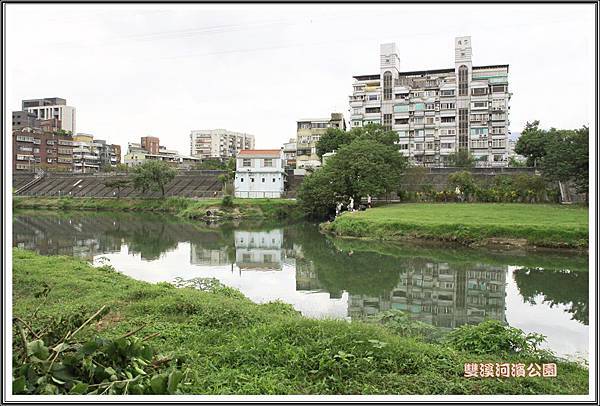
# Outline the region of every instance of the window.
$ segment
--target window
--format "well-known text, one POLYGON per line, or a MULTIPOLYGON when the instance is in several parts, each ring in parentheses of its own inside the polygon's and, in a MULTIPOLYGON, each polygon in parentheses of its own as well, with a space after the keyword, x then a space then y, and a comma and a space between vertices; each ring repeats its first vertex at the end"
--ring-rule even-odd
POLYGON ((459 96, 467 96, 468 94, 468 70, 467 66, 463 65, 461 65, 458 70, 458 82, 459 96))
POLYGON ((408 118, 403 118, 405 119, 395 119, 395 124, 397 125, 408 124, 409 120, 408 118))
POLYGON ((433 103, 430 103, 426 104, 426 110, 435 110, 435 104, 433 103))
POLYGON ((242 182, 244 182, 244 178, 242 176, 240 179, 240 182, 244 183, 242 182))
POLYGON ((455 122, 455 117, 441 117, 441 122, 444 123, 451 123, 455 122))
POLYGON ((408 150, 408 144, 400 144, 399 147, 400 150, 408 150))
POLYGON ((471 104, 471 108, 474 109, 487 109, 488 107, 488 102, 486 101, 482 101, 480 102, 472 102, 471 104))
POLYGON ((398 113, 403 112, 408 112, 409 110, 409 106, 407 105, 395 105, 394 108, 394 112, 398 113))
POLYGON ((383 126, 386 130, 390 130, 392 125, 391 123, 392 119, 392 114, 384 114, 383 117, 383 126))
POLYGON ((450 110, 455 109, 455 103, 440 103, 440 109, 443 110, 450 110))
POLYGON ((497 93, 506 92, 506 86, 504 85, 495 85, 491 87, 492 94, 493 93, 497 93))
POLYGON ((453 149, 454 147, 454 143, 441 143, 440 145, 442 149, 453 149))
POLYGON ((482 96, 487 94, 487 87, 485 88, 474 88, 471 90, 471 94, 474 96, 482 96))
POLYGON ((440 93, 441 96, 453 96, 455 95, 455 91, 454 89, 451 89, 447 90, 441 90, 440 93))
POLYGON ((414 123, 417 124, 423 124, 423 119, 425 118, 421 117, 414 117, 414 123))
POLYGON ((426 124, 434 124, 434 117, 427 117, 426 120, 426 124))
POLYGON ((452 136, 456 135, 456 130, 453 128, 449 128, 447 129, 441 129, 440 131, 440 135, 444 136, 445 135, 452 135, 452 136))
POLYGON ((472 135, 486 135, 487 137, 488 132, 488 128, 471 128, 470 133, 472 135))
POLYGON ((265 183, 265 178, 262 178, 262 183, 265 183))
POLYGON ((386 100, 391 100, 392 96, 392 76, 391 72, 387 71, 386 71, 383 76, 383 99, 386 100))
POLYGON ((458 109, 459 117, 459 130, 458 134, 459 138, 459 148, 464 149, 468 148, 468 109, 458 109))
POLYGON ((434 148, 434 143, 432 142, 427 142, 426 145, 426 150, 433 150, 434 148))
POLYGON ((18 135, 17 135, 16 139, 17 141, 28 142, 32 142, 34 141, 33 137, 18 135))
POLYGON ((416 129, 415 134, 417 137, 421 137, 424 136, 424 130, 420 129, 422 130, 417 130, 416 129))
POLYGON ((251 180, 251 183, 253 183, 255 179, 253 178, 249 179, 251 180))
POLYGON ((415 103, 414 106, 415 111, 423 111, 425 108, 425 104, 423 103, 415 103))
POLYGON ((378 107, 370 107, 372 108, 367 107, 365 110, 366 113, 380 113, 380 108, 378 107))
POLYGON ((378 95, 374 94, 376 95, 370 95, 368 96, 368 100, 372 101, 380 99, 378 97, 378 95))
POLYGON ((274 179, 273 177, 272 182, 275 183, 276 181, 275 177, 274 179))
POLYGON ((273 159, 264 159, 263 162, 263 166, 266 167, 273 167, 273 159))
POLYGON ((243 159, 242 164, 243 167, 251 167, 251 159, 243 159))

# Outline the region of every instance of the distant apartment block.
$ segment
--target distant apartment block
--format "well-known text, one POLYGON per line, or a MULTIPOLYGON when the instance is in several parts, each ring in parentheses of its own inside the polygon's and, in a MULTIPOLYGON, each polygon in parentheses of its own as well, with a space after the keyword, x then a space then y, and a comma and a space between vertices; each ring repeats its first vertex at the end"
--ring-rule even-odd
POLYGON ((211 130, 193 130, 190 134, 190 154, 201 159, 214 158, 225 160, 236 156, 238 152, 244 149, 254 149, 255 141, 254 135, 243 133, 235 132, 223 129, 215 129, 211 130))
POLYGON ((38 120, 54 120, 58 124, 59 128, 72 133, 75 134, 76 130, 76 107, 68 106, 65 99, 55 97, 51 98, 22 100, 22 111, 26 112, 33 113, 38 120))
POLYGON ((287 169, 295 169, 296 167, 297 144, 295 138, 291 138, 286 144, 285 142, 283 147, 285 167, 287 169))
POLYGON ((73 156, 73 168, 74 172, 81 173, 97 172, 112 166, 113 167, 120 163, 121 150, 119 145, 109 144, 104 140, 94 139, 93 135, 89 134, 78 133, 73 138, 74 143, 73 156))
POLYGON ((376 123, 398 132, 400 139, 400 151, 414 163, 432 166, 446 165, 449 155, 461 150, 467 150, 477 159, 479 166, 506 166, 508 160, 509 102, 511 95, 508 90, 508 65, 473 66, 471 37, 465 36, 455 38, 455 64, 453 68, 404 72, 400 70, 400 57, 395 43, 382 44, 380 48, 380 72, 376 74, 354 76, 353 93, 350 97, 351 127, 360 127, 370 123, 376 123))
POLYGON ((332 113, 329 118, 312 118, 302 119, 297 121, 296 154, 296 169, 302 169, 315 168, 321 166, 321 162, 316 153, 316 145, 319 140, 326 132, 328 128, 339 128, 345 131, 346 127, 344 118, 342 113, 332 113))
POLYGON ((141 137, 140 143, 129 143, 127 153, 124 157, 124 163, 128 166, 137 166, 149 160, 159 160, 182 169, 192 169, 195 164, 201 162, 200 158, 182 155, 175 150, 168 150, 165 146, 161 146, 159 138, 155 137, 141 137))
POLYGON ((73 170, 73 151, 74 143, 73 138, 69 135, 61 135, 51 132, 45 132, 26 128, 19 131, 12 131, 13 141, 13 171, 17 172, 21 171, 28 172, 43 170, 49 170, 69 172, 73 170))

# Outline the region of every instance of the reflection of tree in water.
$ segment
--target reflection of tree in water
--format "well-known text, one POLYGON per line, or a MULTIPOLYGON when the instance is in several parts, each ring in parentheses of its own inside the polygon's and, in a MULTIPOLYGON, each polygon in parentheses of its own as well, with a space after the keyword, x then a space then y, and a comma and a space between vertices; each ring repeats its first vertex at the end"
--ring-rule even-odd
POLYGON ((589 276, 587 272, 578 272, 533 268, 521 268, 514 271, 514 278, 518 288, 525 301, 534 304, 536 296, 541 295, 544 297, 544 303, 548 303, 552 307, 556 305, 564 305, 571 314, 573 319, 577 320, 586 325, 589 323, 588 295, 589 283, 589 276))
POLYGON ((304 257, 303 261, 311 261, 318 275, 319 284, 326 290, 334 295, 342 291, 347 291, 354 294, 383 295, 390 292, 393 287, 399 282, 399 272, 402 268, 394 258, 372 253, 345 251, 338 250, 330 240, 325 238, 320 234, 315 226, 308 224, 300 224, 286 229, 285 247, 291 248, 293 244, 301 247, 304 257))

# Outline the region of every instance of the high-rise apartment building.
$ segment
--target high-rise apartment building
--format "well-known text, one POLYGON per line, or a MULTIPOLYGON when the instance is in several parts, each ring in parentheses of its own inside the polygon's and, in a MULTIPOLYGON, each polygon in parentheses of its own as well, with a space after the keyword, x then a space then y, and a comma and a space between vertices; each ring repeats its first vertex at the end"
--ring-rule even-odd
POLYGON ((76 110, 74 107, 66 105, 66 100, 61 98, 55 97, 51 98, 22 100, 22 110, 35 114, 35 117, 40 120, 47 120, 52 119, 61 126, 59 128, 70 132, 75 135, 76 130, 76 110))
POLYGON ((331 113, 330 118, 322 118, 302 119, 297 121, 296 154, 296 168, 300 169, 315 168, 321 166, 321 162, 316 153, 316 145, 321 136, 325 134, 328 128, 339 128, 345 131, 346 127, 344 118, 342 113, 331 113))
POLYGON ((506 166, 508 159, 509 112, 508 65, 473 66, 471 37, 455 37, 455 68, 404 72, 400 71, 400 59, 396 44, 382 44, 380 48, 380 70, 379 74, 354 76, 353 93, 350 97, 351 118, 350 127, 359 127, 369 123, 376 123, 398 132, 400 151, 412 161, 423 165, 442 166, 447 163, 448 157, 461 149, 469 151, 478 162, 478 166, 506 166))
POLYGON ((225 160, 231 157, 236 157, 240 150, 249 149, 254 149, 255 141, 254 135, 230 131, 223 129, 215 129, 211 130, 193 130, 190 134, 190 154, 201 159, 214 158, 225 160))

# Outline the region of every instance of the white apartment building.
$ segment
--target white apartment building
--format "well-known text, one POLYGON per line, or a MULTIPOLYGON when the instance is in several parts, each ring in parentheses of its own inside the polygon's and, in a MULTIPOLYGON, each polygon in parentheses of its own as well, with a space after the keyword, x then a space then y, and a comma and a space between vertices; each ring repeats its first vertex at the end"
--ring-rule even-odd
POLYGON ((236 156, 238 152, 244 149, 254 149, 255 141, 254 135, 230 131, 225 129, 214 129, 212 130, 193 130, 190 134, 190 154, 201 159, 216 158, 223 160, 236 156))
POLYGON ((67 106, 64 98, 53 98, 22 100, 22 110, 35 114, 37 119, 42 120, 46 120, 55 119, 60 121, 60 128, 64 130, 69 131, 74 135, 76 132, 76 111, 75 107, 67 106))
POLYGON ((401 72, 399 54, 395 43, 382 44, 380 48, 380 70, 379 74, 354 76, 353 93, 350 97, 351 127, 359 127, 369 123, 376 123, 398 132, 400 139, 400 151, 413 162, 431 166, 444 166, 449 156, 461 149, 469 150, 477 160, 477 166, 506 166, 508 161, 509 105, 511 94, 508 90, 508 65, 473 66, 471 37, 455 37, 455 64, 454 68, 405 72, 401 72))
POLYGON ((342 113, 331 113, 330 118, 308 118, 297 120, 296 155, 296 169, 303 169, 316 168, 321 166, 321 162, 316 151, 316 146, 321 137, 326 133, 328 128, 337 128, 346 131, 346 124, 342 113))
POLYGON ((241 150, 236 159, 236 173, 234 183, 235 197, 244 198, 281 198, 284 192, 285 176, 283 150, 241 150))

